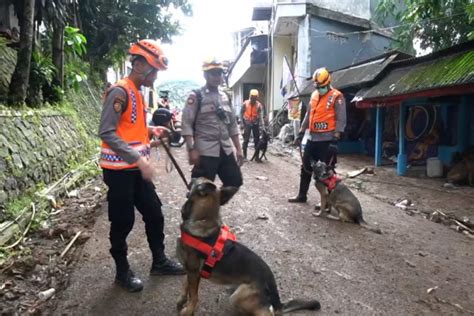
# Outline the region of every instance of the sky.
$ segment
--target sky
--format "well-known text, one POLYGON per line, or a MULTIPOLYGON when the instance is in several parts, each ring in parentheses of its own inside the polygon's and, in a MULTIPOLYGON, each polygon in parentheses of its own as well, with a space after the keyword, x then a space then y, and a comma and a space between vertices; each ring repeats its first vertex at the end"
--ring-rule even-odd
POLYGON ((232 59, 235 57, 231 33, 238 30, 252 25, 251 19, 253 6, 255 5, 255 1, 249 0, 189 0, 193 7, 193 17, 186 17, 179 11, 177 15, 181 24, 182 30, 182 35, 174 37, 172 44, 164 44, 163 48, 169 60, 169 67, 167 71, 159 73, 157 83, 158 85, 163 82, 169 80, 194 80, 200 84, 204 83, 201 68, 202 61, 208 57, 214 56, 220 59, 232 59))

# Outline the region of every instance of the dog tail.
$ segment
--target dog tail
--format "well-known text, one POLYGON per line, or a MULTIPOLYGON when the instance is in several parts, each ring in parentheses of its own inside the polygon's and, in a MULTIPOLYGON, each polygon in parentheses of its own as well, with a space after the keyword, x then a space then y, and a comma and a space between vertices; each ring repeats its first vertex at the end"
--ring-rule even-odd
POLYGON ((373 232, 378 234, 382 234, 382 232, 379 228, 369 224, 362 219, 359 220, 359 225, 366 229, 367 229, 373 232))
POLYGON ((289 313, 294 311, 303 310, 314 310, 312 311, 320 310, 321 308, 319 301, 315 300, 310 300, 308 301, 295 299, 283 304, 283 307, 281 311, 282 314, 289 313))

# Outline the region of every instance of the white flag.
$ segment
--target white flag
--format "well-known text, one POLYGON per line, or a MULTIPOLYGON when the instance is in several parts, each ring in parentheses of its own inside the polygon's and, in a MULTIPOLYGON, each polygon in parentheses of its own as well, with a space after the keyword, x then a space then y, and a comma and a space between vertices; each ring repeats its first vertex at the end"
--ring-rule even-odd
POLYGON ((282 96, 285 97, 290 91, 291 84, 292 80, 292 75, 286 56, 283 58, 282 73, 282 78, 280 84, 280 91, 282 96))

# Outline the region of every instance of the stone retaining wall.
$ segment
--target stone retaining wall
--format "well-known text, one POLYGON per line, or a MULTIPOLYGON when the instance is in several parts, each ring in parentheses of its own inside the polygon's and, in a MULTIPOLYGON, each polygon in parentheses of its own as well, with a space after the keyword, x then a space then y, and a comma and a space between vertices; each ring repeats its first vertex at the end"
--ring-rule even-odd
POLYGON ((5 99, 8 93, 9 85, 11 77, 15 69, 16 62, 17 58, 17 52, 13 49, 6 46, 0 46, 0 100, 5 99))
POLYGON ((73 166, 89 158, 96 150, 98 143, 97 132, 100 110, 99 93, 84 85, 80 92, 69 95, 66 102, 59 108, 51 107, 47 109, 38 110, 10 111, 3 107, 4 110, 0 111, 0 221, 4 204, 14 199, 26 191, 40 184, 49 184, 57 179, 73 166))

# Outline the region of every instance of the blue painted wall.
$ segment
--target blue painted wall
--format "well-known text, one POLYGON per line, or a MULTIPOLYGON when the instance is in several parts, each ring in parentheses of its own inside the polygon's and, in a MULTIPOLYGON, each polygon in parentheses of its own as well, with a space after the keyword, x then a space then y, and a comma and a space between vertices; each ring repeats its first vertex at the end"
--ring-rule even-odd
POLYGON ((328 37, 326 32, 343 33, 362 31, 365 29, 354 26, 318 17, 312 16, 310 25, 311 47, 311 68, 314 69, 325 66, 331 70, 335 70, 384 53, 389 49, 390 43, 390 39, 376 34, 359 34, 347 35, 346 39, 328 37))

